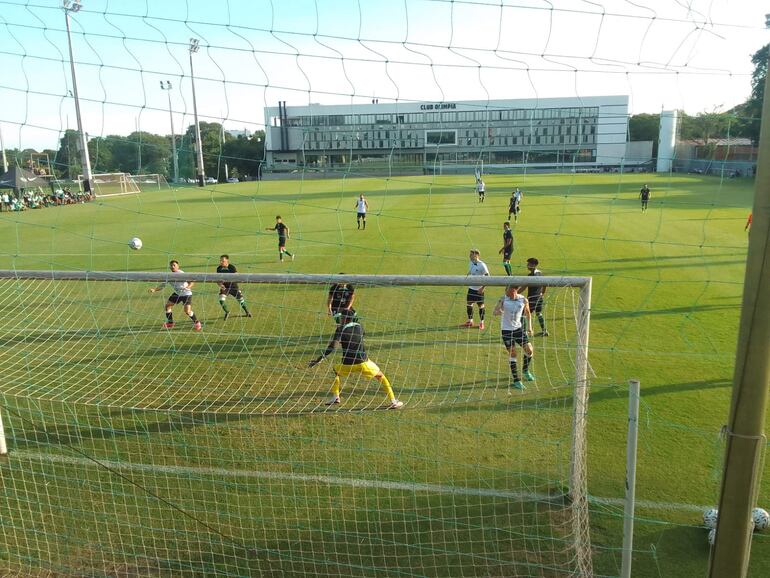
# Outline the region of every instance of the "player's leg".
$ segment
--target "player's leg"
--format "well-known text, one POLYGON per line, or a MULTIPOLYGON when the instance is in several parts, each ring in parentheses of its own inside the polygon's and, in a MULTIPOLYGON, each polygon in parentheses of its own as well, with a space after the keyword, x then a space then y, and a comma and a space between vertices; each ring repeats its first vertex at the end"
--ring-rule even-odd
POLYGON ((479 330, 484 330, 485 326, 484 327, 485 313, 485 305, 482 297, 482 301, 478 303, 479 315, 480 319, 479 330))
POLYGON ((165 305, 165 313, 166 321, 163 327, 170 328, 174 326, 173 315, 173 311, 174 301, 169 300, 165 305))
POLYGON ((523 390, 525 388, 520 378, 518 368, 516 346, 513 336, 514 331, 503 331, 502 336, 503 342, 509 355, 509 366, 513 382, 512 385, 514 388, 523 390))
POLYGON ((219 303, 224 312, 224 320, 227 320, 229 316, 229 309, 226 302, 227 291, 223 286, 220 290, 218 300, 219 298, 219 303))
POLYGON ((543 312, 544 305, 543 302, 543 298, 540 296, 536 296, 530 303, 530 310, 535 313, 536 316, 541 329, 542 336, 548 336, 548 333, 546 329, 545 320, 543 312))
POLYGON ((327 400, 326 405, 340 404, 341 376, 349 374, 351 366, 339 364, 332 367, 336 376, 335 377, 330 391, 331 397, 327 400))
POLYGON ((361 214, 359 213, 357 213, 357 218, 356 216, 357 224, 357 229, 360 229, 361 227, 361 214))
POLYGON ((363 224, 363 228, 365 231, 366 227, 366 214, 363 214, 362 218, 363 224))
POLYGON ((469 289, 468 294, 466 298, 466 305, 467 321, 463 325, 466 327, 473 327, 473 306, 476 301, 475 296, 475 292, 469 289))
POLYGON ((524 333, 522 341, 525 342, 522 344, 523 356, 523 372, 524 376, 527 381, 534 381, 535 377, 530 370, 530 365, 533 355, 533 347, 531 343, 529 343, 526 333, 524 333))
POLYGON ((503 263, 505 271, 508 276, 512 276, 512 268, 510 264, 510 260, 511 256, 508 252, 504 253, 504 259, 503 263))
POLYGON ((191 320, 196 331, 200 330, 202 326, 196 315, 192 309, 191 300, 190 298, 184 303, 183 308, 185 313, 191 320))
POLYGON ((246 305, 245 299, 241 291, 237 289, 234 296, 238 301, 242 309, 248 318, 252 316, 246 305))

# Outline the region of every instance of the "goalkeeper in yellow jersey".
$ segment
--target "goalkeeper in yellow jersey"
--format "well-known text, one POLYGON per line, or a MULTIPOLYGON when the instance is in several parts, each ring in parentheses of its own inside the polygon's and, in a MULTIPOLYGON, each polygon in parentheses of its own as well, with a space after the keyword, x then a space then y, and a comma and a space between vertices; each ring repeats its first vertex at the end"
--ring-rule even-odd
POLYGON ((325 351, 317 358, 309 362, 308 367, 314 367, 334 351, 337 345, 341 345, 342 351, 342 363, 334 365, 335 378, 331 391, 332 395, 325 405, 334 405, 340 403, 340 394, 341 378, 352 374, 359 373, 369 378, 377 379, 382 385, 388 399, 388 409, 401 409, 404 404, 396 398, 389 382, 376 363, 369 359, 366 353, 364 343, 364 330, 360 323, 354 320, 355 313, 350 309, 341 311, 338 326, 325 351))

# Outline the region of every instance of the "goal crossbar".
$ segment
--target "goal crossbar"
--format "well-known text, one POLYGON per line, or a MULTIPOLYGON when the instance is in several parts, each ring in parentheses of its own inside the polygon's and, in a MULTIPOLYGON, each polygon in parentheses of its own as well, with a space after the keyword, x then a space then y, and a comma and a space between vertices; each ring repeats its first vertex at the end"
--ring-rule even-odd
MULTIPOLYGON (((184 272, 184 280, 199 282, 219 282, 223 281, 243 283, 266 284, 290 284, 323 285, 337 283, 350 283, 363 286, 460 286, 479 281, 478 277, 433 275, 418 276, 412 275, 354 275, 294 274, 206 273, 184 272)), ((0 269, 0 278, 11 279, 39 280, 124 281, 168 282, 179 278, 178 274, 165 272, 97 271, 29 270, 0 269)), ((573 287, 583 288, 591 284, 591 277, 547 276, 487 276, 482 279, 485 286, 503 287, 508 285, 525 286, 573 287)))

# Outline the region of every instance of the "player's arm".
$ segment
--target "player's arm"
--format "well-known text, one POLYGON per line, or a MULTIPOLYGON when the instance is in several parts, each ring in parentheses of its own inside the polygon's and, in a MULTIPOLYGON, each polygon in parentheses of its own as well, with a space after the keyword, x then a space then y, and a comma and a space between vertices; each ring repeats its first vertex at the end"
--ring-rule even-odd
POLYGON ((493 315, 498 316, 502 313, 503 309, 504 297, 501 297, 496 304, 493 311, 493 315))
POLYGON ((165 287, 165 284, 162 284, 155 287, 149 289, 150 294, 151 293, 154 293, 161 290, 165 287))
POLYGON ((527 333, 531 335, 533 334, 532 324, 532 320, 531 309, 530 311, 528 300, 525 299, 525 303, 523 313, 527 321, 527 333))
POLYGON ((290 238, 290 228, 287 226, 285 230, 287 239, 288 238, 290 238))
POLYGON ((308 367, 313 367, 319 363, 329 355, 333 352, 336 347, 340 342, 340 336, 342 331, 342 327, 338 327, 324 352, 320 356, 313 360, 309 361, 308 367))
POLYGON ((275 226, 273 227, 268 227, 264 229, 267 231, 272 231, 276 230, 277 227, 275 226))
POLYGON ((355 298, 355 292, 352 286, 351 285, 351 290, 346 304, 344 308, 348 310, 352 308, 355 298))

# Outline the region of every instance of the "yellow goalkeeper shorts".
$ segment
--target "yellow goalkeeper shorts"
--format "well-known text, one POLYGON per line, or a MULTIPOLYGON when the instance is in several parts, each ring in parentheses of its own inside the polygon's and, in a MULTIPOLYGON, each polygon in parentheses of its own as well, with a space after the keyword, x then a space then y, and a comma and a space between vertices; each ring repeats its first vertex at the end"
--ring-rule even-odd
POLYGON ((358 364, 350 365, 338 364, 333 367, 336 374, 342 377, 355 373, 359 373, 368 378, 373 378, 380 373, 380 368, 372 360, 368 360, 358 364))

